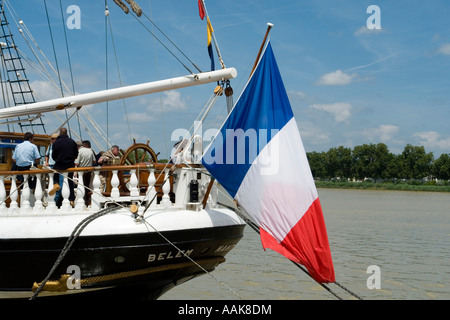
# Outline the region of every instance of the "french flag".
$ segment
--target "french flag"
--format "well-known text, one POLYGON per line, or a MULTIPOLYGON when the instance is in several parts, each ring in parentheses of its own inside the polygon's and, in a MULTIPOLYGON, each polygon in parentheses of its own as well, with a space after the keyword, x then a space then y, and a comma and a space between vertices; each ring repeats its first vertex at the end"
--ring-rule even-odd
POLYGON ((289 259, 305 266, 312 278, 321 283, 330 283, 335 281, 334 269, 324 220, 321 206, 296 121, 293 114, 270 43, 269 41, 259 63, 242 94, 220 130, 203 155, 202 163, 213 176, 239 204, 259 227, 263 249, 269 248, 283 255, 289 259))

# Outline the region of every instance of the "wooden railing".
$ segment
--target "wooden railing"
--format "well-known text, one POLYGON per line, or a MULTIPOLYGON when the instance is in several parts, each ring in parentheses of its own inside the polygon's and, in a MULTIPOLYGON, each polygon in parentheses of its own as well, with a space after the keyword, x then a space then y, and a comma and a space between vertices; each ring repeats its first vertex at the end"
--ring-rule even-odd
POLYGON ((149 201, 155 198, 151 206, 170 206, 172 202, 170 196, 172 188, 173 178, 169 177, 169 171, 175 169, 174 164, 164 164, 154 163, 152 164, 142 164, 134 165, 73 168, 62 171, 58 171, 46 169, 39 169, 24 171, 0 171, 0 214, 5 214, 17 212, 24 213, 54 212, 58 209, 55 202, 55 195, 48 195, 54 184, 53 176, 56 171, 64 176, 61 192, 63 200, 60 209, 65 210, 72 210, 73 206, 77 210, 85 210, 94 211, 104 207, 106 203, 130 203, 138 201, 149 201), (70 193, 68 176, 71 171, 77 177, 75 189, 76 198, 72 206, 69 200, 70 193), (92 184, 86 190, 83 181, 83 175, 87 172, 93 172, 92 184), (34 190, 30 189, 27 181, 29 176, 36 177, 36 185, 34 190), (85 206, 84 196, 86 191, 91 193, 91 202, 89 208, 85 206), (106 176, 106 186, 105 190, 100 189, 101 182, 100 175, 106 176), (20 175, 24 176, 22 184, 16 179, 20 175))

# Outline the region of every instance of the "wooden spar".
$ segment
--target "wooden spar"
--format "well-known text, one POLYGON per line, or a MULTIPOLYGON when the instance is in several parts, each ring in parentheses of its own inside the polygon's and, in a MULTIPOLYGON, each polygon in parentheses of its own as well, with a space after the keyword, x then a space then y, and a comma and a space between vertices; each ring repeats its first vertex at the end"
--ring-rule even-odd
POLYGON ((77 95, 34 103, 0 109, 0 119, 6 119, 8 118, 61 110, 67 108, 75 108, 87 105, 148 94, 200 85, 235 78, 237 74, 236 68, 228 68, 220 70, 196 74, 175 78, 112 89, 77 95))
POLYGON ((267 27, 268 26, 261 46, 256 59, 249 78, 251 78, 252 75, 254 71, 255 70, 258 63, 263 50, 265 44, 267 40, 268 35, 271 29, 274 25, 271 23, 267 23, 267 27))

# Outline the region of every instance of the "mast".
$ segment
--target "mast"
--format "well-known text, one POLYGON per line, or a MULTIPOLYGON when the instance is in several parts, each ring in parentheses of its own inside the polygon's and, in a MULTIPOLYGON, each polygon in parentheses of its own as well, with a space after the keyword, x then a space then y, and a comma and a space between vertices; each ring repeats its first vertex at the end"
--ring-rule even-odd
POLYGON ((68 108, 78 108, 86 105, 143 95, 172 90, 215 82, 231 79, 237 77, 237 72, 234 67, 225 69, 181 77, 129 86, 112 89, 77 95, 50 100, 22 105, 8 108, 0 109, 0 119, 5 119, 20 116, 40 114, 40 113, 61 110, 68 108))

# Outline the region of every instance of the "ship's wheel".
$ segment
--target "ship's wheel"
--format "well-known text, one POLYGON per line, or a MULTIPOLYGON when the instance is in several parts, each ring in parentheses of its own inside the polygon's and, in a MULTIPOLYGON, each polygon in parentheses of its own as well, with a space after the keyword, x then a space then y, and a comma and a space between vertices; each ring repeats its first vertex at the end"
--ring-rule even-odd
MULTIPOLYGON (((137 143, 133 138, 133 143, 123 154, 120 160, 120 165, 131 165, 140 164, 157 163, 157 155, 154 151, 149 145, 149 139, 146 144, 142 143, 137 143)), ((129 192, 127 185, 128 181, 129 183, 131 172, 121 171, 118 173, 120 182, 120 190, 124 192, 129 192)), ((138 177, 140 187, 147 187, 147 180, 149 173, 145 171, 139 171, 136 173, 138 177)))

